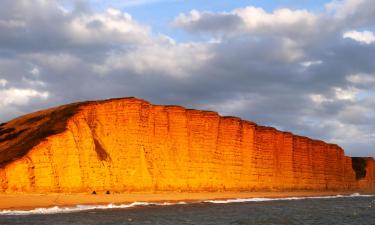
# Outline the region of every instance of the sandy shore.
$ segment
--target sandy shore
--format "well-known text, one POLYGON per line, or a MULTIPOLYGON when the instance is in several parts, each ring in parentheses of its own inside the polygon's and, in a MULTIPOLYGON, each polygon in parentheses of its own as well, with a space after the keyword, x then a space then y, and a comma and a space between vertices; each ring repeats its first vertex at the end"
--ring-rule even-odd
POLYGON ((269 198, 290 197, 320 196, 349 195, 355 192, 318 192, 296 191, 294 192, 214 192, 192 193, 142 193, 137 193, 109 194, 99 193, 95 195, 89 194, 0 194, 0 209, 24 209, 24 210, 44 207, 42 208, 57 206, 93 205, 103 205, 111 203, 118 204, 136 202, 171 202, 182 201, 191 202, 203 200, 226 199, 246 198, 265 197, 269 198))

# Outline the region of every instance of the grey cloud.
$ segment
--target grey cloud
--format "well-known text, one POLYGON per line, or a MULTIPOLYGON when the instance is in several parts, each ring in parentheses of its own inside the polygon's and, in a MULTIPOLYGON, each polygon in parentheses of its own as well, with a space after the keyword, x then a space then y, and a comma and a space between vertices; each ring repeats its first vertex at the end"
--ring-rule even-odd
POLYGON ((215 33, 220 32, 236 31, 241 29, 245 25, 242 19, 237 15, 228 13, 224 13, 220 14, 209 12, 203 12, 201 13, 197 11, 191 11, 189 15, 180 15, 173 23, 176 27, 183 26, 188 30, 192 32, 198 31, 215 33), (199 16, 199 18, 195 18, 200 21, 195 23, 194 15, 199 16), (192 16, 194 18, 188 18, 192 16))
POLYGON ((350 74, 366 73, 369 77, 374 77, 375 67, 372 60, 375 56, 375 44, 363 45, 356 42, 342 39, 343 21, 338 24, 336 20, 302 11, 298 14, 302 20, 280 26, 260 26, 257 34, 241 30, 245 22, 235 15, 212 13, 203 13, 205 21, 189 28, 215 35, 236 30, 235 34, 222 35, 220 43, 176 43, 172 40, 154 35, 143 25, 125 15, 120 15, 94 12, 84 7, 72 12, 65 13, 58 8, 58 2, 52 2, 43 7, 36 7, 31 10, 16 7, 18 1, 6 1, 8 11, 0 14, 0 21, 25 20, 27 29, 0 25, 0 33, 8 33, 0 39, 0 78, 8 81, 7 86, 0 87, 0 91, 11 88, 28 89, 50 93, 48 98, 29 98, 26 104, 8 104, 0 114, 0 120, 6 120, 17 115, 50 106, 76 101, 126 96, 135 96, 146 99, 157 104, 177 104, 192 108, 215 110, 227 115, 234 115, 266 125, 270 125, 300 134, 335 142, 343 145, 349 154, 360 155, 374 154, 371 148, 375 143, 370 137, 375 133, 375 126, 370 122, 374 117, 373 86, 348 80, 350 74), (102 32, 106 35, 98 37, 88 35, 86 41, 78 41, 66 32, 66 27, 71 25, 73 21, 79 21, 90 31, 102 32), (114 32, 110 29, 103 31, 103 26, 110 26, 99 19, 92 19, 82 22, 82 15, 92 18, 99 15, 124 25, 129 24, 130 28, 129 32, 114 32), (348 95, 339 97, 336 88, 340 88, 342 96, 355 89, 366 97, 360 99, 348 99, 348 95), (15 39, 10 37, 20 34, 26 30, 31 32, 15 39), (30 73, 35 66, 41 73, 37 76, 30 73), (308 61, 318 61, 322 63, 304 64, 308 61), (42 81, 44 85, 27 81, 42 81), (312 20, 304 21, 304 14, 312 20), (311 95, 318 96, 315 102, 311 95), (325 27, 321 28, 323 19, 325 27), (127 35, 134 37, 128 40, 127 35), (297 34, 297 38, 290 37, 297 34))
POLYGON ((138 24, 127 14, 111 9, 101 13, 96 13, 89 10, 89 6, 83 3, 76 4, 74 10, 67 13, 57 1, 23 1, 3 0, 0 14, 0 28, 2 32, 0 39, 1 52, 16 53, 24 52, 28 53, 44 51, 50 51, 54 52, 59 51, 106 51, 114 45, 131 45, 142 42, 147 41, 148 35, 148 27, 138 24))
POLYGON ((371 0, 360 0, 362 1, 354 0, 344 0, 340 1, 336 0, 326 4, 326 9, 333 14, 336 18, 340 20, 345 24, 347 28, 350 28, 360 26, 373 26, 373 22, 375 18, 375 6, 371 0))

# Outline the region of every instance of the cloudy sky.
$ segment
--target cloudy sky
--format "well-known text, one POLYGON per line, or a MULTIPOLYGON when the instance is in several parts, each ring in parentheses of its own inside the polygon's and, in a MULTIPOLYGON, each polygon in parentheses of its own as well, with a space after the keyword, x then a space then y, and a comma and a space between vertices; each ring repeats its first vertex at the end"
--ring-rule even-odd
POLYGON ((0 10, 0 121, 6 121, 17 116, 43 108, 77 101, 127 96, 136 96, 157 104, 177 104, 192 108, 215 110, 224 115, 232 115, 281 129, 339 144, 346 149, 347 154, 360 156, 375 155, 375 5, 373 0, 343 0, 339 1, 311 0, 250 1, 188 0, 86 0, 2 0, 0 10))

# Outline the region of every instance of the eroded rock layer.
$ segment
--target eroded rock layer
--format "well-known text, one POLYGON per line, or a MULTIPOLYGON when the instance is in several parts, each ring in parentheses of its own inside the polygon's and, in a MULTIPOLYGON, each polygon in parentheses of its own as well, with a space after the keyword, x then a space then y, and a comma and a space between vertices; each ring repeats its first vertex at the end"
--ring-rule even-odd
POLYGON ((119 191, 221 191, 264 190, 352 190, 375 189, 375 161, 371 158, 353 159, 344 155, 344 151, 339 146, 279 131, 274 128, 259 126, 251 122, 232 117, 223 117, 213 112, 186 109, 178 106, 159 106, 134 98, 126 98, 102 101, 79 103, 38 112, 21 117, 0 126, 0 192, 87 192, 104 190, 119 191))

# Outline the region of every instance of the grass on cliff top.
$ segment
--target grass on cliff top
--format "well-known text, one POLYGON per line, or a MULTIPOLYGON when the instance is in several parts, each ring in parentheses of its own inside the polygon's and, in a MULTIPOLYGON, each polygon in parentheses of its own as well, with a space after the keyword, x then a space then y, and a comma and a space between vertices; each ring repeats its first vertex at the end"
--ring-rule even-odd
POLYGON ((27 154, 27 152, 42 141, 49 136, 63 132, 66 128, 66 124, 69 118, 79 110, 79 106, 84 103, 76 103, 62 106, 37 112, 20 117, 6 123, 0 124, 0 168, 4 166, 8 163, 22 157, 27 154))

